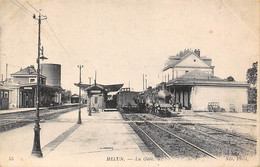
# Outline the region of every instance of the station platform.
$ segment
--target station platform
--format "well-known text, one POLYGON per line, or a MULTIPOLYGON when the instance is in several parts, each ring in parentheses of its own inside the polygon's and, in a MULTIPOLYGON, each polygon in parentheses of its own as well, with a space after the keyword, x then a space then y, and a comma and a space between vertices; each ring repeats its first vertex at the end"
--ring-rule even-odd
POLYGON ((156 159, 143 142, 127 123, 123 119, 121 115, 118 111, 102 112, 92 113, 92 116, 88 116, 87 108, 82 108, 81 114, 82 120, 82 124, 76 124, 78 117, 78 109, 62 115, 56 119, 44 122, 40 124, 41 128, 41 145, 43 154, 43 158, 36 158, 31 156, 31 152, 33 143, 33 137, 34 133, 32 124, 2 133, 0 133, 1 142, 0 140, 0 165, 3 166, 129 166, 129 164, 135 164, 137 159, 155 161, 156 159))

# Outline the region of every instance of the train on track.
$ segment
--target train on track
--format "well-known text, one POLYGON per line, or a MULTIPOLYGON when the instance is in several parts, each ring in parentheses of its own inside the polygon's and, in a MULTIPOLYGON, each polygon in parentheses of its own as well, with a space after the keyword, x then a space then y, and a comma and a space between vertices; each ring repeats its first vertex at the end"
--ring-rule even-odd
POLYGON ((149 87, 146 91, 140 92, 131 93, 130 91, 122 91, 117 94, 117 106, 120 111, 126 112, 130 112, 149 113, 155 115, 166 117, 175 116, 179 114, 180 112, 180 107, 178 104, 174 104, 173 100, 174 98, 172 94, 165 89, 161 88, 163 87, 159 87, 153 88, 149 87))

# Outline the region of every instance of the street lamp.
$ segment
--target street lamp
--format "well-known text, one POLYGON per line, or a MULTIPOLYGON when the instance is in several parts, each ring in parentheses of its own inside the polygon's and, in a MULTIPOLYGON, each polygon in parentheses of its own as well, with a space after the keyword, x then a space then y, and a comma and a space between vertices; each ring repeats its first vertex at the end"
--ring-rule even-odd
POLYGON ((40 122, 39 112, 40 94, 39 87, 40 83, 40 59, 42 60, 47 59, 47 58, 43 56, 43 46, 41 49, 41 42, 40 33, 41 29, 40 28, 41 24, 41 20, 46 20, 47 18, 47 16, 43 16, 43 18, 41 18, 41 14, 39 11, 39 16, 37 19, 34 14, 33 18, 37 20, 38 20, 39 29, 38 34, 38 49, 37 66, 38 64, 37 71, 37 79, 36 96, 36 116, 34 130, 34 140, 32 152, 32 155, 40 158, 43 157, 42 150, 41 152, 40 137, 40 127, 39 120, 40 122))
POLYGON ((79 106, 78 119, 77 124, 82 124, 81 117, 81 68, 85 67, 82 65, 78 65, 79 70, 80 68, 79 82, 79 106))

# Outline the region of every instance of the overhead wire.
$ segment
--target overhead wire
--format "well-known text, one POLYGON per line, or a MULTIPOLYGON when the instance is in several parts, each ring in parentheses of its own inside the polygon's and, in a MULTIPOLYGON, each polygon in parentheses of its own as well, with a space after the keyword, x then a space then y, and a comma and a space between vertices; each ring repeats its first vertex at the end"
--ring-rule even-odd
POLYGON ((40 13, 40 11, 35 8, 32 4, 27 1, 26 1, 36 12, 40 13))
POLYGON ((35 14, 32 12, 21 3, 17 0, 15 1, 20 4, 24 9, 33 15, 35 14))
POLYGON ((45 36, 46 34, 47 39, 50 39, 52 42, 53 40, 50 36, 48 32, 46 30, 42 24, 42 29, 43 29, 45 36))
MULTIPOLYGON (((46 30, 43 26, 42 24, 42 27, 44 34, 48 40, 49 40, 49 39, 53 41, 52 39, 46 30)), ((38 13, 40 13, 40 10, 37 10, 32 4, 27 1, 26 1, 30 6, 30 7, 36 11, 38 13)), ((42 15, 42 14, 41 13, 41 15, 42 15)))
MULTIPOLYGON (((57 36, 50 24, 46 18, 46 21, 50 29, 55 37, 59 44, 65 52, 68 56, 69 55, 67 51, 57 36)), ((32 4, 27 1, 26 1, 34 10, 40 13, 40 11, 35 8, 32 4)), ((44 28, 43 29, 49 38, 53 41, 50 37, 50 36, 44 28)))
POLYGON ((55 37, 58 42, 63 49, 67 55, 69 55, 67 51, 61 42, 52 28, 47 19, 46 21, 48 25, 55 37))
MULTIPOLYGON (((33 17, 34 16, 36 15, 28 9, 21 3, 17 0, 14 0, 18 3, 16 3, 12 0, 10 0, 11 2, 21 9, 28 14, 33 17)), ((69 55, 67 51, 57 36, 50 24, 46 18, 46 20, 47 24, 52 32, 55 38, 58 42, 61 47, 67 55, 69 55)), ((32 4, 27 1, 26 1, 31 7, 32 8, 37 12, 40 13, 40 11, 35 8, 32 4)), ((43 30, 49 38, 50 39, 53 41, 52 39, 46 30, 46 29, 43 28, 43 30)))
POLYGON ((25 9, 16 3, 14 1, 10 0, 12 3, 18 7, 27 14, 31 16, 32 18, 34 14, 30 14, 33 12, 29 12, 25 9))

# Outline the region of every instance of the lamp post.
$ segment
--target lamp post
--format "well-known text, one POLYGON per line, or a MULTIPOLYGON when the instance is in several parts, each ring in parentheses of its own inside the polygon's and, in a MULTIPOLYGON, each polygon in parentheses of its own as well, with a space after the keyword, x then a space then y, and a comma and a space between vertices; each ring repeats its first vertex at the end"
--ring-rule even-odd
POLYGON ((79 70, 80 68, 79 82, 79 109, 78 116, 78 120, 77 124, 82 124, 81 117, 81 86, 80 88, 81 84, 81 68, 85 67, 82 65, 78 65, 79 70))
POLYGON ((41 40, 40 35, 41 27, 40 29, 41 24, 41 20, 46 20, 47 18, 47 16, 43 16, 43 18, 41 18, 41 14, 39 11, 39 15, 37 19, 34 14, 33 18, 37 20, 38 20, 39 29, 38 32, 38 49, 37 66, 38 64, 37 71, 37 79, 36 96, 36 116, 34 130, 34 140, 32 152, 32 155, 41 158, 43 155, 41 150, 40 139, 40 127, 39 120, 40 122, 39 113, 40 93, 39 89, 40 85, 40 59, 45 60, 43 59, 47 59, 47 58, 43 56, 43 46, 41 50, 41 40))

